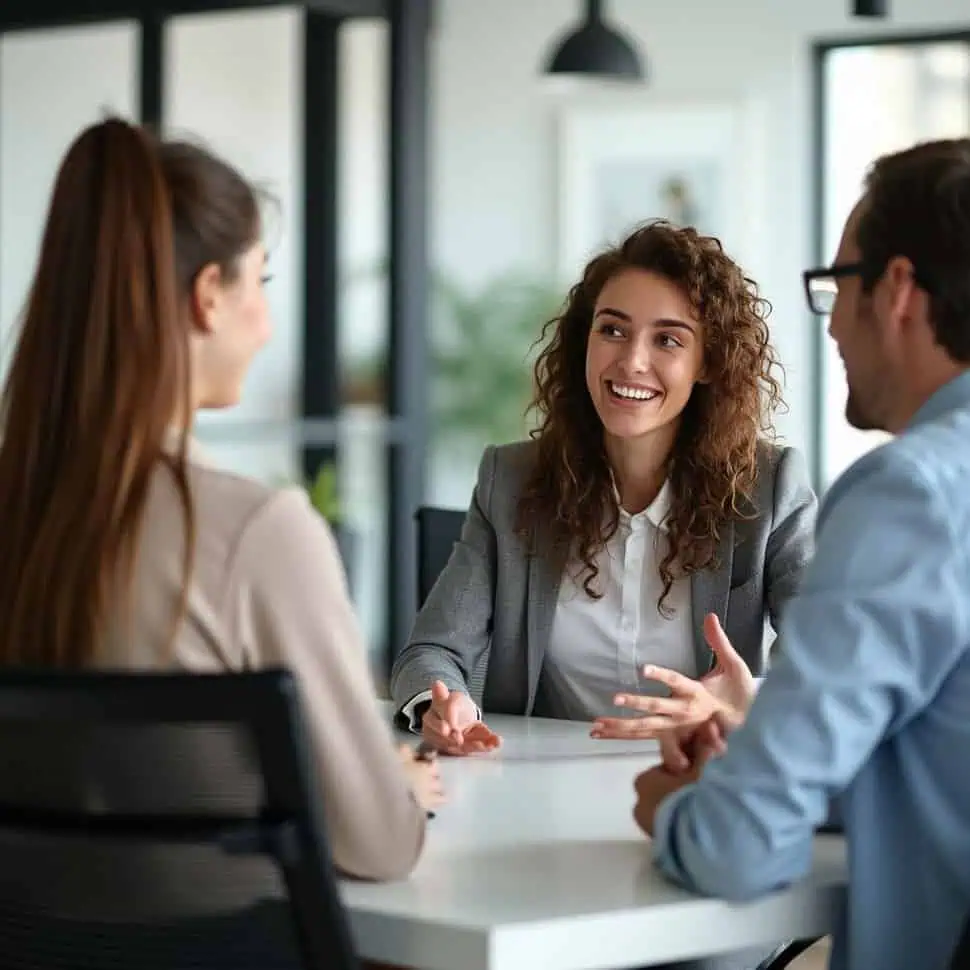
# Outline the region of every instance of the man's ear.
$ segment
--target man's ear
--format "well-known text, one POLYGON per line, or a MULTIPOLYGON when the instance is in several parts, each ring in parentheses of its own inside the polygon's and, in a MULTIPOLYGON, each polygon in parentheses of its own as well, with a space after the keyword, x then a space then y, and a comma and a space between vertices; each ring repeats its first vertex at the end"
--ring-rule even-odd
POLYGON ((907 257, 898 256, 890 259, 883 273, 885 307, 888 317, 894 326, 898 327, 918 316, 916 312, 916 303, 923 295, 916 282, 914 265, 907 257))
POLYGON ((222 274, 218 265, 213 262, 203 267, 194 280, 190 295, 190 304, 193 326, 204 334, 214 333, 218 328, 223 293, 222 274))

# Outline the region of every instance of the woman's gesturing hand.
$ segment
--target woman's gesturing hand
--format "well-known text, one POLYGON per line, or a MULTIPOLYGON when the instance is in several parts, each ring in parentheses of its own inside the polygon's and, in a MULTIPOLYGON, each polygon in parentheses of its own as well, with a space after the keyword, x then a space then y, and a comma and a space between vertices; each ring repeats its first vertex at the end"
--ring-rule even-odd
POLYGON ((716 658, 715 668, 698 681, 670 669, 651 665, 644 668, 644 676, 664 684, 670 689, 669 697, 659 697, 631 694, 618 694, 614 700, 615 705, 639 712, 637 717, 602 717, 593 722, 591 737, 606 739, 652 739, 669 730, 703 723, 719 712, 725 712, 731 720, 745 717, 755 694, 755 681, 746 664, 730 643, 716 615, 712 613, 706 616, 704 626, 705 637, 716 658))

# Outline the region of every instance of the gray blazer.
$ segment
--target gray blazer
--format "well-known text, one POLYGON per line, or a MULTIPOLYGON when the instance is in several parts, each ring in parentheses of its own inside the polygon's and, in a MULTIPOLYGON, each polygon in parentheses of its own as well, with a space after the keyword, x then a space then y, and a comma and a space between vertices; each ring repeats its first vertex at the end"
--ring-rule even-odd
MULTIPOLYGON (((537 695, 545 651, 549 641, 566 557, 561 550, 536 540, 536 548, 515 530, 518 501, 535 452, 533 442, 487 448, 481 461, 477 483, 459 541, 417 618, 408 644, 398 656, 391 674, 391 694, 398 711, 413 697, 440 679, 451 689, 470 691, 485 712, 558 716, 556 711, 537 709, 537 695)), ((796 450, 760 442, 753 517, 735 521, 723 531, 717 569, 698 572, 691 576, 692 617, 698 670, 709 670, 714 658, 703 636, 702 621, 708 612, 717 613, 730 640, 756 676, 764 672, 769 648, 764 634, 766 617, 776 632, 783 605, 792 597, 813 551, 816 498, 810 486, 804 461, 796 450)))

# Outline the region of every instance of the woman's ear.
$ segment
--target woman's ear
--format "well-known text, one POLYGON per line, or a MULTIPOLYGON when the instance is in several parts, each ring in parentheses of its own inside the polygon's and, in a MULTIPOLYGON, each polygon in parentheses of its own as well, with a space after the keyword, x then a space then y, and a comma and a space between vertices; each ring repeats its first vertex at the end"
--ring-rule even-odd
POLYGON ((221 270, 217 264, 211 263, 204 266, 196 276, 192 286, 190 297, 190 305, 193 327, 204 334, 210 334, 218 329, 223 296, 223 284, 221 270))

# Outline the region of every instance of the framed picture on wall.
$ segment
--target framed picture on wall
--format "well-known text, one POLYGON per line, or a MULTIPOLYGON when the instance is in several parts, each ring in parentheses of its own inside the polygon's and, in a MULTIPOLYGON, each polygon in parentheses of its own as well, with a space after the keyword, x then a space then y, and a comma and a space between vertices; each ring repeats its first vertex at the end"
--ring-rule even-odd
POLYGON ((744 111, 732 103, 609 103, 567 107, 559 118, 559 270, 565 279, 574 279, 593 252, 619 240, 637 224, 661 217, 679 225, 693 225, 703 233, 717 236, 732 252, 743 247, 742 235, 752 187, 746 184, 741 149, 745 135, 744 111))

